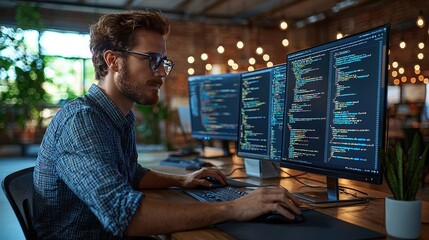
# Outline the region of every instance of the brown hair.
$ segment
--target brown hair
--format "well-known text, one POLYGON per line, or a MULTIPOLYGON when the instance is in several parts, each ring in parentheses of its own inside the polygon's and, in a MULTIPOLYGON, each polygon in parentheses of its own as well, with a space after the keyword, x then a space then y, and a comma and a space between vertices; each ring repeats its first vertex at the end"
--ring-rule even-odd
POLYGON ((131 12, 103 15, 98 22, 90 26, 90 49, 92 53, 92 59, 96 74, 95 78, 99 80, 103 78, 107 75, 107 65, 104 59, 104 51, 109 50, 120 51, 129 50, 135 45, 134 32, 139 29, 143 29, 159 33, 164 36, 168 35, 169 31, 169 22, 161 13, 146 11, 133 11, 131 12))

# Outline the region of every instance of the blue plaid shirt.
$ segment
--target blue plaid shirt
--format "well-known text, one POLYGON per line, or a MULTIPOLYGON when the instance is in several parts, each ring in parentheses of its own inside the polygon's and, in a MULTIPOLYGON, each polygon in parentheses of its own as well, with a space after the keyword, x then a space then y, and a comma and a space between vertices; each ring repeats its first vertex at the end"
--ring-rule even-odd
POLYGON ((138 165, 133 125, 135 120, 132 111, 125 117, 119 109, 97 86, 93 85, 86 96, 74 100, 66 104, 54 117, 45 134, 37 159, 34 175, 34 225, 39 238, 60 239, 120 239, 144 196, 137 188, 139 181, 148 170, 138 165))

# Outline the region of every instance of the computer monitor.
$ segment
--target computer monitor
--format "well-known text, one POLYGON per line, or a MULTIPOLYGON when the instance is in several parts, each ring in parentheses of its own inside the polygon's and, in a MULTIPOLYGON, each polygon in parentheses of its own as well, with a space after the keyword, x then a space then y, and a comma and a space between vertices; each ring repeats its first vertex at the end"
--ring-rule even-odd
POLYGON ((254 70, 250 72, 242 73, 240 84, 241 94, 240 92, 239 128, 237 152, 237 156, 244 157, 245 161, 247 175, 265 178, 278 176, 278 170, 269 165, 269 162, 264 162, 252 163, 251 159, 264 160, 280 161, 281 157, 282 143, 284 106, 286 75, 286 64, 281 64, 272 67, 254 70))
POLYGON ((285 91, 286 69, 286 64, 280 64, 272 67, 254 70, 250 72, 242 73, 241 77, 240 86, 241 91, 240 95, 239 126, 239 133, 237 153, 238 156, 258 159, 273 160, 281 160, 283 124, 283 118, 285 91))
POLYGON ((311 48, 288 54, 287 59, 287 81, 285 102, 283 146, 280 166, 325 175, 327 179, 327 191, 320 196, 315 193, 310 196, 299 196, 308 200, 317 201, 339 201, 338 178, 344 178, 378 184, 382 182, 382 176, 379 158, 379 152, 385 148, 387 103, 387 74, 389 33, 390 25, 384 25, 379 27, 311 48))
POLYGON ((227 74, 191 76, 188 78, 191 124, 191 133, 193 138, 204 140, 223 140, 223 145, 224 155, 228 155, 228 141, 237 141, 239 88, 240 73, 230 73, 227 74))

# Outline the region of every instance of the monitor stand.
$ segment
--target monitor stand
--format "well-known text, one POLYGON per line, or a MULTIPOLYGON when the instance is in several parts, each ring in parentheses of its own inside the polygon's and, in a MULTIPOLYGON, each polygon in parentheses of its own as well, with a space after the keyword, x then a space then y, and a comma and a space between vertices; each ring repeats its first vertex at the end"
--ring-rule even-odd
POLYGON ((280 177, 280 168, 279 163, 267 160, 262 160, 250 158, 244 158, 245 167, 247 176, 255 177, 260 178, 275 178, 280 177))
POLYGON ((326 179, 327 187, 326 191, 312 191, 301 193, 294 193, 295 196, 304 200, 314 203, 325 203, 346 202, 350 202, 365 201, 365 199, 356 197, 352 195, 348 194, 339 194, 339 191, 338 178, 334 177, 328 177, 327 175, 326 179))

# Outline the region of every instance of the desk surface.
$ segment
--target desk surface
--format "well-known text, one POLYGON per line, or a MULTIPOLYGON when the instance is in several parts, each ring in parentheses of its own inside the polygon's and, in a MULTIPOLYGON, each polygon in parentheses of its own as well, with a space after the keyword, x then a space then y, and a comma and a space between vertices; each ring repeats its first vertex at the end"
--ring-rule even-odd
MULTIPOLYGON (((390 194, 386 186, 373 185, 344 179, 340 179, 339 184, 343 186, 349 186, 367 193, 372 197, 376 197, 380 198, 367 203, 358 205, 326 208, 311 206, 318 211, 356 225, 382 233, 386 232, 385 228, 384 197, 390 194)), ((220 159, 219 161, 210 159, 206 160, 222 170, 226 174, 233 172, 230 178, 238 178, 238 180, 260 185, 280 185, 292 192, 306 191, 305 187, 293 179, 288 177, 287 173, 282 173, 282 179, 271 179, 247 178, 243 169, 244 165, 243 160, 238 157, 220 159)), ((159 165, 159 161, 167 157, 169 153, 163 152, 153 152, 149 153, 139 153, 139 163, 146 167, 156 171, 171 173, 184 174, 190 172, 181 168, 159 165)), ((202 229, 173 233, 170 239, 214 239, 234 239, 225 233, 212 227, 202 229)), ((184 202, 197 201, 179 191, 172 190, 154 190, 144 192, 152 197, 184 202)), ((422 223, 420 239, 429 239, 429 201, 423 201, 422 223)), ((326 179, 322 176, 313 174, 307 174, 302 177, 323 181, 326 179)), ((298 174, 302 172, 287 169, 283 169, 287 172, 293 175, 298 174)), ((307 179, 301 179, 305 182, 314 185, 321 184, 307 179)), ((353 193, 353 190, 348 191, 353 193)))

